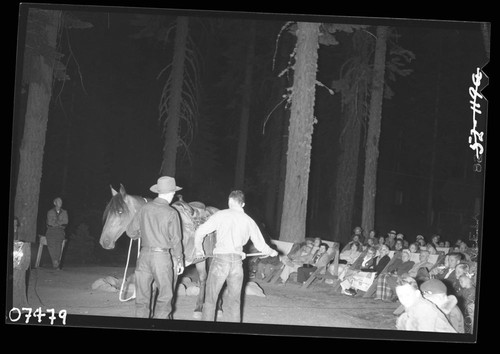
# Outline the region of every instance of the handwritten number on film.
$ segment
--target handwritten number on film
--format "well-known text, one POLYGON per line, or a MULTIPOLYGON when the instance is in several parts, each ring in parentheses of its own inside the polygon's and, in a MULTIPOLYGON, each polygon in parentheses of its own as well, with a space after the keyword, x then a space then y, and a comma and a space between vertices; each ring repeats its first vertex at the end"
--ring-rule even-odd
POLYGON ((479 115, 482 113, 480 109, 480 103, 477 102, 477 99, 483 99, 483 95, 479 94, 479 87, 481 83, 482 75, 480 68, 477 68, 476 74, 472 74, 472 81, 474 86, 469 87, 469 94, 471 98, 470 105, 471 103, 471 109, 473 113, 473 127, 470 131, 470 135, 468 139, 470 148, 476 152, 474 168, 474 171, 479 172, 481 171, 481 167, 482 155, 484 151, 483 144, 482 146, 484 132, 478 132, 476 128, 477 128, 477 123, 476 114, 479 115))
POLYGON ((14 306, 9 312, 9 319, 13 322, 18 322, 21 318, 24 311, 25 321, 27 324, 36 320, 40 324, 42 321, 43 317, 48 316, 49 321, 52 326, 57 318, 62 319, 62 324, 65 325, 66 323, 67 311, 63 309, 59 311, 56 318, 56 313, 54 309, 47 309, 47 313, 44 313, 40 307, 33 312, 32 308, 24 308, 20 309, 14 306))

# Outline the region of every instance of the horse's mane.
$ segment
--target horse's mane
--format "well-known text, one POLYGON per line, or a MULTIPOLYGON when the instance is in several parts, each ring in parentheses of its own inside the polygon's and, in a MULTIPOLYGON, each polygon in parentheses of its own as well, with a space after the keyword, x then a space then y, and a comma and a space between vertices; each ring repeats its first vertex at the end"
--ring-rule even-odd
MULTIPOLYGON (((117 214, 121 213, 124 214, 128 214, 130 211, 124 199, 123 193, 116 193, 111 199, 108 203, 103 213, 103 221, 105 221, 109 214, 117 214)), ((127 195, 130 197, 137 199, 142 199, 149 203, 150 198, 146 198, 134 195, 127 195)))

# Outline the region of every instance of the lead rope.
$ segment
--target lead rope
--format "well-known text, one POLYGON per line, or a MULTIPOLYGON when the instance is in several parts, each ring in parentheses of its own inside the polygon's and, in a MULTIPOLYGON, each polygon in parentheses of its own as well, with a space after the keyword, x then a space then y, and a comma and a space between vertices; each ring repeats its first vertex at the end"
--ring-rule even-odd
MULTIPOLYGON (((130 300, 136 297, 136 290, 134 286, 134 291, 132 296, 128 298, 124 299, 122 299, 123 289, 126 281, 126 277, 128 268, 133 240, 134 239, 130 239, 127 261, 125 268, 122 282, 119 295, 119 299, 121 302, 125 302, 130 300)), ((137 259, 139 258, 140 252, 140 246, 141 240, 139 237, 138 242, 137 259)))
MULTIPOLYGON (((124 285, 126 281, 126 277, 129 263, 130 259, 130 255, 133 241, 133 239, 130 239, 129 248, 127 258, 127 262, 125 267, 124 274, 119 294, 119 299, 121 302, 125 302, 130 300, 136 297, 136 289, 134 285, 134 291, 132 296, 126 299, 122 299, 122 296, 124 285)), ((137 259, 138 259, 140 254, 140 250, 141 238, 138 238, 137 259)), ((143 198, 146 203, 147 203, 147 199, 143 198)))

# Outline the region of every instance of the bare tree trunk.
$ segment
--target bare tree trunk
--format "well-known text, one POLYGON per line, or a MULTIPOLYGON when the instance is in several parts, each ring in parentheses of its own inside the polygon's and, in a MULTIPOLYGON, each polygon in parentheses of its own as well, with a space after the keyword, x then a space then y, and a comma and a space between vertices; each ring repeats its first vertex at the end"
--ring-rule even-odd
POLYGON ((71 98, 70 115, 65 115, 67 126, 67 132, 65 137, 64 152, 64 163, 62 172, 61 189, 61 196, 63 197, 67 195, 68 185, 68 178, 70 161, 72 128, 72 124, 74 112, 74 93, 72 93, 71 98))
POLYGON ((255 21, 251 21, 250 25, 245 67, 245 75, 243 87, 242 112, 241 113, 240 127, 236 165, 235 182, 235 188, 240 189, 243 187, 244 183, 246 158, 248 134, 248 129, 252 88, 252 80, 256 29, 255 21))
POLYGON ((364 230, 370 230, 374 228, 375 220, 375 209, 377 176, 377 169, 379 153, 379 143, 382 115, 382 108, 384 88, 385 65, 387 44, 388 27, 384 26, 377 26, 377 38, 375 50, 374 67, 373 78, 372 83, 367 136, 365 162, 363 199, 362 220, 362 226, 364 230))
MULTIPOLYGON (((427 224, 429 227, 433 227, 435 219, 434 202, 434 198, 433 198, 435 186, 435 175, 436 159, 437 149, 436 149, 438 137, 439 107, 441 95, 442 67, 442 61, 440 61, 437 69, 436 82, 435 90, 436 90, 434 106, 433 123, 432 145, 430 165, 429 174, 429 184, 427 194, 427 224)), ((443 42, 443 38, 441 35, 439 42, 439 48, 442 48, 443 42)))
POLYGON ((285 192, 287 161, 288 136, 289 126, 289 121, 287 111, 284 111, 284 122, 282 126, 281 143, 281 158, 279 162, 279 166, 278 189, 277 197, 276 220, 276 230, 277 234, 280 234, 282 216, 283 214, 283 204, 285 192))
POLYGON ((163 158, 161 170, 161 175, 175 176, 176 170, 177 151, 179 143, 180 115, 184 78, 184 72, 186 53, 186 49, 188 33, 188 18, 183 16, 177 17, 176 34, 174 48, 174 52, 172 64, 172 75, 171 94, 168 104, 168 108, 164 133, 164 141, 163 158))
POLYGON ((353 218, 353 214, 358 172, 358 167, 361 132, 361 125, 358 117, 346 113, 346 118, 344 119, 345 129, 342 146, 342 151, 339 157, 339 161, 337 170, 336 185, 333 213, 334 216, 333 221, 333 233, 335 241, 344 242, 350 240, 353 218))
MULTIPOLYGON (((35 70, 38 74, 38 80, 30 82, 26 111, 23 136, 20 148, 20 159, 15 201, 15 214, 19 219, 22 226, 19 231, 19 240, 35 243, 37 234, 37 222, 38 206, 43 159, 49 108, 52 93, 53 67, 41 54, 34 61, 35 70)), ((61 15, 61 11, 45 11, 50 21, 46 26, 46 34, 49 45, 55 50, 61 15)))
MULTIPOLYGON (((20 158, 14 206, 14 211, 20 222, 21 226, 18 230, 18 240, 30 243, 37 242, 37 223, 40 186, 49 109, 52 93, 53 71, 53 64, 39 53, 33 60, 33 73, 37 73, 36 78, 30 77, 29 89, 26 110, 23 135, 19 153, 20 158)), ((38 10, 44 12, 46 20, 44 35, 49 46, 55 51, 57 43, 57 39, 61 18, 62 11, 38 10)), ((26 270, 14 271, 14 303, 27 304, 25 277, 26 270)), ((29 250, 25 256, 29 258, 24 261, 31 262, 29 250)), ((29 20, 28 21, 28 34, 30 29, 29 20)))
POLYGON ((319 24, 298 22, 297 33, 296 60, 294 66, 294 75, 288 145, 285 189, 283 205, 283 212, 280 231, 280 240, 292 242, 305 240, 308 188, 313 128, 315 121, 314 110, 319 39, 319 24))

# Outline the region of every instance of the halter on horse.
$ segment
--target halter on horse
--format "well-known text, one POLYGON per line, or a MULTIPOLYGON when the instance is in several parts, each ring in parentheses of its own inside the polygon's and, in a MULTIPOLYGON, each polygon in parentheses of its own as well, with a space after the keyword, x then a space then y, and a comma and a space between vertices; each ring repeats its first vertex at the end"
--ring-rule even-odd
MULTIPOLYGON (((128 225, 131 221, 137 211, 145 204, 152 200, 137 196, 127 194, 123 185, 120 185, 120 191, 118 192, 111 187, 112 197, 106 207, 103 217, 104 224, 100 239, 101 246, 105 249, 113 249, 117 240, 124 234, 128 225)), ((179 200, 171 204, 179 213, 181 220, 183 234, 182 238, 185 266, 195 263, 194 237, 195 229, 211 215, 215 213, 218 209, 214 207, 206 206, 200 202, 193 202, 187 203, 179 195, 179 200)), ((207 262, 204 260, 195 264, 199 277, 199 283, 200 289, 194 313, 195 318, 200 318, 204 300, 207 275, 207 262)), ((213 234, 206 237, 203 242, 203 247, 206 255, 211 255, 215 244, 215 237, 213 234)))

